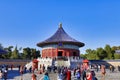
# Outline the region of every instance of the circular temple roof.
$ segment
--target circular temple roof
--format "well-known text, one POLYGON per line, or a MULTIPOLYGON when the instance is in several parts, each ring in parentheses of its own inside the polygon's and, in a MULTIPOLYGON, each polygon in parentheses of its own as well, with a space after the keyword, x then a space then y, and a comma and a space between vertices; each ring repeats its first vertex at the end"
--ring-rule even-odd
POLYGON ((83 47, 84 45, 85 44, 74 39, 67 34, 62 27, 62 24, 60 24, 58 29, 54 35, 44 41, 38 43, 37 46, 42 47, 49 44, 56 44, 61 43, 65 44, 65 43, 69 44, 73 44, 79 46, 79 47, 83 47))

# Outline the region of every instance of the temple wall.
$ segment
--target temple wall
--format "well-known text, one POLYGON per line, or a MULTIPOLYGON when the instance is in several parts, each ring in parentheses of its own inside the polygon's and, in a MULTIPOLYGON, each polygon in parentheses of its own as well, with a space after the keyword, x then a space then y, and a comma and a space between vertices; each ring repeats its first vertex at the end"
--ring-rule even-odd
POLYGON ((80 56, 79 50, 74 49, 60 48, 46 48, 48 49, 43 49, 42 52, 42 57, 45 58, 47 57, 52 58, 57 58, 58 56, 58 52, 61 51, 62 53, 61 57, 62 56, 67 57, 76 56, 80 56))

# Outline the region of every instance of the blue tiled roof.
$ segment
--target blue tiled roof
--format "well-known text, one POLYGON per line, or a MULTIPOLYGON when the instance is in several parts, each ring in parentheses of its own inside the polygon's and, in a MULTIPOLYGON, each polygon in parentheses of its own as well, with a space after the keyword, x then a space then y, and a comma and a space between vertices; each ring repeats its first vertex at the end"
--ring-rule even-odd
POLYGON ((41 47, 47 44, 58 43, 59 42, 73 44, 78 45, 80 47, 84 46, 84 43, 78 41, 74 39, 67 34, 62 27, 59 27, 55 34, 49 38, 44 41, 37 44, 37 46, 40 46, 41 47))

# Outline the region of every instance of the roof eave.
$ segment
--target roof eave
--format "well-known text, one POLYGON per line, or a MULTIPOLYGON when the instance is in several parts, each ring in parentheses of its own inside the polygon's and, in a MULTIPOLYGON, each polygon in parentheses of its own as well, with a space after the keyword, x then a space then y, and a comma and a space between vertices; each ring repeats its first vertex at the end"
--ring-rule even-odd
MULTIPOLYGON (((81 42, 67 42, 65 41, 61 43, 65 44, 69 43, 67 44, 73 44, 79 46, 77 47, 81 47, 85 46, 85 44, 81 42)), ((38 47, 42 47, 49 44, 58 44, 60 42, 42 42, 37 44, 38 47)))

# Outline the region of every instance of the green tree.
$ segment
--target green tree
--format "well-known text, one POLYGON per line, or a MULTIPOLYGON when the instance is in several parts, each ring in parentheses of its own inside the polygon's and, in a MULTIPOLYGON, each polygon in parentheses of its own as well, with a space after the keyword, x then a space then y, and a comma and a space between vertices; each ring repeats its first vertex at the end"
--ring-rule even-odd
POLYGON ((32 58, 32 59, 37 58, 36 51, 36 49, 31 48, 32 58))
POLYGON ((114 55, 115 59, 120 59, 120 54, 116 54, 116 52, 114 55))
POLYGON ((114 59, 114 53, 111 48, 110 45, 106 45, 104 49, 105 50, 107 54, 107 58, 110 59, 114 59))
POLYGON ((86 51, 86 55, 87 59, 91 60, 95 60, 93 59, 97 60, 98 58, 96 51, 96 50, 87 49, 86 51))
POLYGON ((80 54, 80 57, 84 59, 87 59, 86 54, 80 54))
POLYGON ((23 54, 22 55, 24 59, 31 59, 31 50, 28 46, 27 48, 23 48, 23 54))
POLYGON ((40 51, 33 48, 31 48, 31 54, 32 56, 31 57, 32 59, 37 58, 41 56, 40 53, 40 51))
POLYGON ((10 46, 6 48, 3 48, 8 52, 7 57, 8 59, 11 58, 12 54, 12 50, 13 46, 10 46))
POLYGON ((37 50, 36 53, 37 58, 40 57, 41 57, 40 52, 40 50, 37 50))
POLYGON ((16 46, 12 53, 11 58, 14 59, 18 59, 19 57, 19 53, 17 49, 17 46, 16 46))
POLYGON ((118 50, 118 47, 117 46, 113 46, 111 49, 115 51, 116 50, 118 50))
POLYGON ((99 59, 103 59, 107 57, 106 51, 102 48, 97 48, 97 54, 99 58, 99 59))

